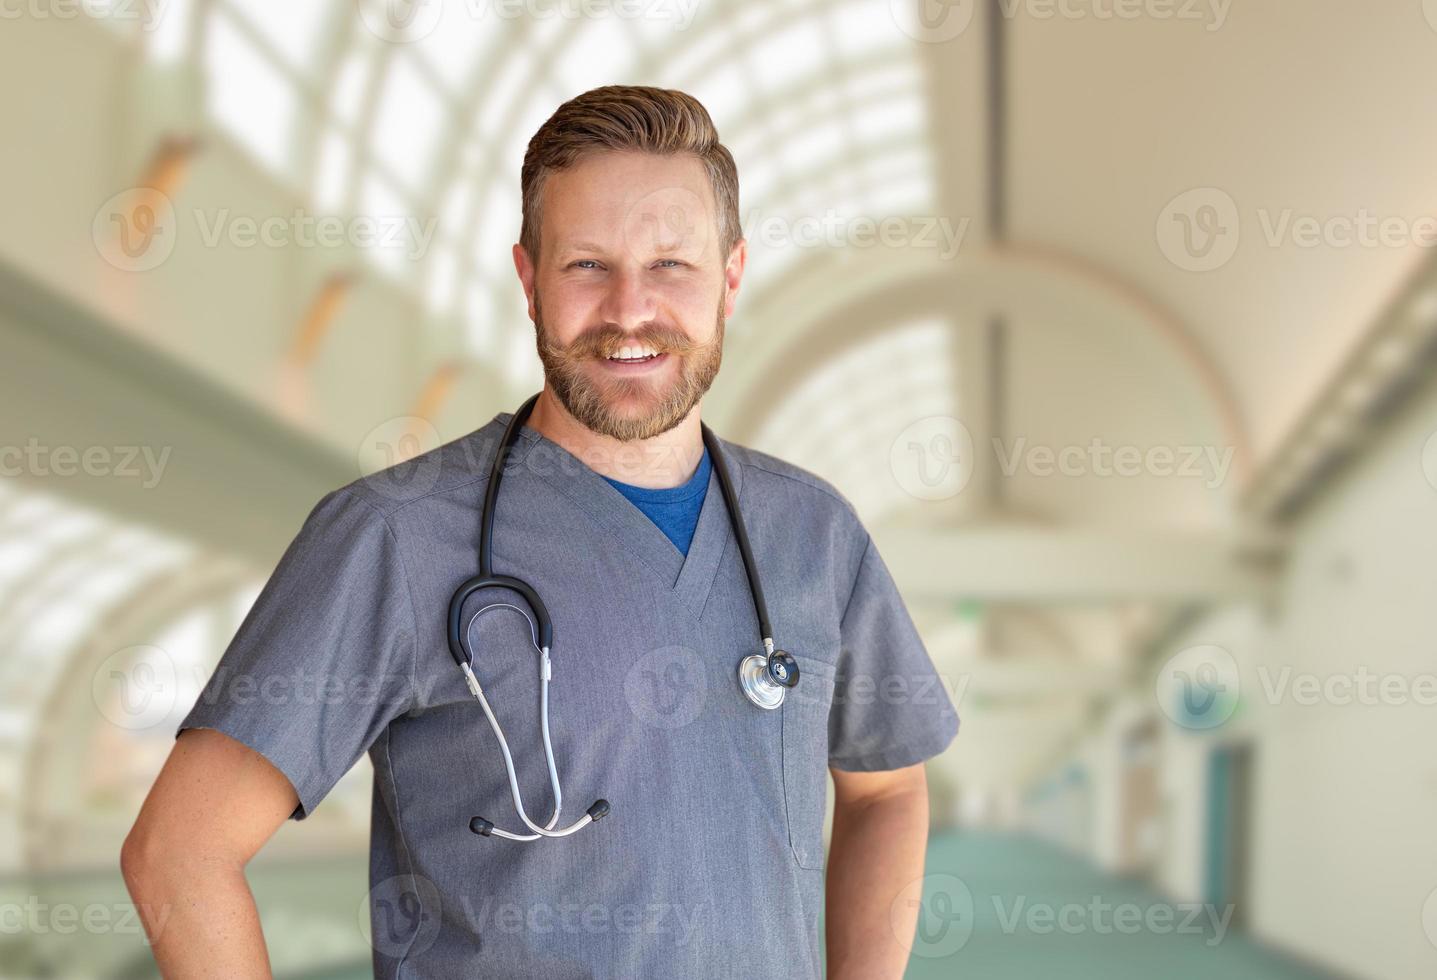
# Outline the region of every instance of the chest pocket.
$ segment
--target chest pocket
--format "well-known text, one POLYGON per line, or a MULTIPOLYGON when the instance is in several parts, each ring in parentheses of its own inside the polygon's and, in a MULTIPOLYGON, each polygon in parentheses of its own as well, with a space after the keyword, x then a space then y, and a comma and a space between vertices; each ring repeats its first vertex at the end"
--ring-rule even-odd
POLYGON ((789 839, 797 864, 804 868, 821 869, 825 866, 822 836, 828 781, 828 722, 835 689, 836 667, 796 652, 800 673, 799 683, 787 692, 780 708, 784 793, 789 839))

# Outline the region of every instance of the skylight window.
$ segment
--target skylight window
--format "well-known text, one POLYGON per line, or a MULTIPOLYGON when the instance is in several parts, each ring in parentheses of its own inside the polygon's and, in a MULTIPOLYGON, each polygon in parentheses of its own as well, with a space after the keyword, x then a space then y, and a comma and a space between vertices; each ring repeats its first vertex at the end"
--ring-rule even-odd
POLYGON ((507 34, 507 21, 497 21, 490 10, 487 16, 476 12, 485 9, 472 3, 444 3, 439 21, 435 28, 413 43, 412 48, 443 80, 452 91, 462 91, 475 71, 483 62, 482 56, 491 52, 492 46, 507 34))
POLYGON ((166 0, 156 11, 154 18, 145 25, 149 55, 154 60, 163 63, 171 63, 179 60, 188 53, 193 10, 192 0, 166 0))
POLYGON ((239 142, 263 164, 280 173, 289 173, 297 97, 295 88, 256 48, 250 38, 236 27, 226 15, 215 13, 208 24, 206 39, 207 89, 210 113, 234 135, 239 142))
MULTIPOLYGON (((444 4, 435 23, 404 43, 385 40, 373 28, 377 7, 316 0, 257 5, 228 0, 167 0, 164 45, 180 51, 192 17, 199 16, 210 113, 255 159, 289 181, 304 177, 313 208, 382 226, 392 243, 365 249, 367 257, 463 334, 461 344, 518 384, 538 374, 508 253, 520 230, 518 171, 532 133, 564 99, 609 79, 682 88, 702 100, 740 166, 741 220, 772 218, 780 222, 778 246, 753 245, 749 292, 822 263, 860 254, 822 241, 807 249, 791 241, 798 220, 872 219, 933 213, 932 165, 924 141, 928 120, 923 94, 926 78, 886 5, 860 0, 787 0, 725 8, 692 8, 693 22, 677 23, 682 7, 635 16, 618 9, 578 18, 556 9, 518 20, 462 3, 444 4), (419 253, 414 228, 427 229, 430 213, 439 217, 432 241, 419 253)), ((763 308, 750 300, 735 330, 763 321, 763 308)))
POLYGON ((408 189, 417 193, 422 190, 432 167, 434 154, 445 117, 444 108, 435 90, 408 58, 396 58, 391 61, 383 86, 370 140, 373 153, 408 189))
POLYGON ((951 328, 944 319, 919 320, 878 334, 850 348, 804 379, 775 409, 753 442, 755 448, 771 451, 781 446, 784 458, 829 480, 854 503, 866 521, 878 522, 912 502, 892 474, 888 456, 891 445, 907 425, 931 415, 957 416, 951 328))
POLYGON ((226 4, 227 8, 246 22, 283 61, 296 70, 308 72, 315 61, 314 54, 325 46, 321 33, 326 24, 326 17, 337 6, 330 0, 283 0, 283 2, 226 4))

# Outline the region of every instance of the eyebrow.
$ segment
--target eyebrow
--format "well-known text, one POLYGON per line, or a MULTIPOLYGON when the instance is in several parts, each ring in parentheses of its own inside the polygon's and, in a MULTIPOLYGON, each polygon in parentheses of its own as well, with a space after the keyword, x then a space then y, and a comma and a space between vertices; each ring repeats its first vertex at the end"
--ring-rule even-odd
MULTIPOLYGON (((606 247, 590 242, 570 242, 562 244, 556 251, 560 255, 566 257, 573 254, 582 252, 601 253, 606 251, 606 247)), ((671 254, 680 252, 684 250, 685 244, 681 239, 670 242, 660 242, 655 245, 655 251, 661 254, 671 254)))

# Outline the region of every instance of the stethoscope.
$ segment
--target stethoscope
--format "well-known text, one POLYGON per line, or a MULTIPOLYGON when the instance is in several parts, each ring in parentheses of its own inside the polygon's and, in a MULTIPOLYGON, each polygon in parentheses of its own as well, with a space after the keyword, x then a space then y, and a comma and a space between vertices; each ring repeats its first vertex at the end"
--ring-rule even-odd
MULTIPOLYGON (((494 515, 504 464, 539 396, 535 394, 522 404, 508 423, 492 465, 481 516, 478 574, 464 582, 453 595, 448 612, 448 643, 451 654, 464 675, 468 687, 481 706, 501 748, 515 811, 532 833, 513 833, 496 827, 491 821, 475 815, 468 826, 474 834, 524 841, 567 836, 608 814, 611 805, 604 799, 595 800, 583 816, 565 828, 554 830, 562 805, 562 794, 550 739, 548 715, 548 684, 552 676, 550 653, 553 637, 552 620, 536 589, 516 577, 493 574, 491 561, 494 515), (489 587, 506 588, 521 595, 534 614, 532 619, 522 607, 510 602, 494 602, 476 611, 469 621, 471 626, 480 615, 495 610, 509 610, 523 616, 530 623, 532 643, 539 655, 541 732, 554 800, 554 812, 543 827, 536 825, 525 812, 510 748, 472 668, 473 656, 466 645, 461 619, 463 602, 477 590, 489 587)), ((791 655, 775 647, 760 580, 726 466, 710 429, 701 423, 702 437, 709 453, 738 544, 758 619, 764 653, 745 656, 738 666, 739 687, 755 706, 772 710, 782 705, 786 691, 798 683, 800 669, 791 655)))

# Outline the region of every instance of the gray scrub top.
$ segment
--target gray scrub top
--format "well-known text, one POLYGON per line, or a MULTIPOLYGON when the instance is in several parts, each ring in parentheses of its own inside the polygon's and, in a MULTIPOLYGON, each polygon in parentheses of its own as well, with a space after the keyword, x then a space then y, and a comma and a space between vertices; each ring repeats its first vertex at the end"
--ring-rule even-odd
MULTIPOLYGON (((824 898, 826 769, 886 770, 915 764, 944 750, 958 731, 957 715, 872 540, 847 500, 822 479, 773 457, 720 439, 764 586, 776 643, 797 658, 802 678, 777 711, 753 706, 738 688, 736 665, 761 647, 752 599, 716 475, 711 482, 687 556, 597 471, 527 426, 505 471, 494 529, 494 571, 530 582, 548 606, 554 627, 550 723, 567 827, 598 797, 611 802, 610 815, 562 839, 517 842, 470 833, 474 814, 519 833, 499 745, 446 646, 446 614, 453 590, 476 572, 479 520, 490 464, 510 412, 467 435, 321 498, 280 561, 180 728, 217 728, 261 753, 288 777, 299 797, 293 819, 304 819, 365 752, 374 764, 369 894, 374 973, 383 978, 818 978, 822 974, 818 920, 824 898)), ((543 827, 553 807, 539 724, 538 658, 524 617, 501 607, 471 622, 473 611, 494 600, 522 603, 513 592, 493 588, 470 597, 463 617, 479 679, 510 743, 528 816, 543 827)))

